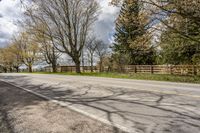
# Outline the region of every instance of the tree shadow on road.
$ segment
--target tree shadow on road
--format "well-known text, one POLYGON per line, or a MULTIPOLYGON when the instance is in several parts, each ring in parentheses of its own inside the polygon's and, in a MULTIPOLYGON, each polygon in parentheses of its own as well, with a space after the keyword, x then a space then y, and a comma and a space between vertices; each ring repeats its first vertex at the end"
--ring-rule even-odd
POLYGON ((15 83, 23 83, 23 87, 52 98, 61 101, 66 102, 75 107, 84 107, 85 111, 90 111, 90 110, 98 112, 103 115, 101 116, 107 119, 113 127, 113 133, 119 133, 120 131, 115 125, 119 120, 125 124, 130 130, 133 129, 137 132, 146 133, 174 133, 178 132, 185 133, 191 132, 192 133, 200 131, 200 114, 198 110, 200 109, 200 99, 192 99, 174 94, 155 93, 155 92, 133 90, 122 88, 116 88, 101 86, 89 85, 85 85, 80 87, 72 88, 67 86, 63 87, 58 84, 56 85, 50 85, 43 83, 38 85, 32 84, 29 78, 24 76, 15 77, 11 76, 6 78, 10 81, 15 81, 15 83), (97 93, 98 89, 100 93, 108 93, 102 95, 97 93))
MULTIPOLYGON (((32 105, 36 105, 40 103, 41 101, 45 101, 46 100, 33 96, 35 95, 28 94, 27 96, 27 92, 20 90, 22 91, 20 91, 14 87, 7 84, 8 83, 0 82, 0 119, 0 132, 5 133, 14 133, 13 125, 15 120, 15 116, 11 117, 13 118, 11 119, 9 112, 15 112, 21 109, 29 106, 32 105)), ((27 109, 29 108, 25 108, 27 109)), ((20 124, 19 122, 18 124, 20 124)))

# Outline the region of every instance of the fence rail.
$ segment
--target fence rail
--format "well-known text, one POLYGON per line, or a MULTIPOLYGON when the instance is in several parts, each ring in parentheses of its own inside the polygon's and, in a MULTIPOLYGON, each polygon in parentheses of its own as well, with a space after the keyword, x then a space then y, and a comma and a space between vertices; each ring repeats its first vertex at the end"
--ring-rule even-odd
MULTIPOLYGON (((141 73, 158 74, 164 74, 181 75, 200 75, 200 65, 124 65, 124 66, 112 68, 108 67, 104 67, 102 70, 104 71, 102 72, 114 72, 131 73, 141 73)), ((60 66, 58 69, 59 72, 75 72, 75 66, 60 66)), ((86 67, 81 67, 81 71, 88 72, 90 72, 91 67, 89 66, 84 66, 86 67)), ((95 66, 93 68, 94 73, 95 72, 99 72, 99 67, 95 66)), ((49 67, 44 70, 45 71, 51 71, 51 68, 49 67)))
POLYGON ((129 73, 143 73, 160 74, 165 74, 182 75, 200 75, 200 66, 198 65, 127 65, 122 67, 122 72, 129 73))

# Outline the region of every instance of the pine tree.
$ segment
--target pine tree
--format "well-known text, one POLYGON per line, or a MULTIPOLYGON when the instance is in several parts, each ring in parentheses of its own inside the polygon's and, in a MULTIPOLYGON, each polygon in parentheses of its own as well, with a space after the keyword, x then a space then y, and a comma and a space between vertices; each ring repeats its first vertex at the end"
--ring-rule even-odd
POLYGON ((188 9, 187 6, 183 5, 173 6, 176 10, 176 12, 183 13, 183 11, 185 15, 176 13, 171 14, 168 20, 166 20, 169 25, 171 25, 172 26, 168 26, 166 31, 162 33, 161 39, 161 43, 162 53, 163 63, 173 64, 177 65, 178 64, 200 64, 200 52, 199 48, 200 32, 200 27, 196 20, 192 17, 185 14, 190 14, 193 10, 192 8, 188 9))
POLYGON ((143 16, 142 11, 142 6, 143 6, 140 0, 125 0, 121 8, 120 14, 116 22, 116 26, 115 43, 113 48, 116 54, 121 55, 122 58, 125 57, 130 57, 127 59, 121 59, 124 60, 123 63, 125 62, 128 64, 152 64, 153 60, 153 56, 149 56, 149 54, 153 55, 153 52, 149 44, 150 44, 149 40, 144 43, 143 41, 147 39, 148 38, 149 39, 147 35, 146 37, 147 31, 147 27, 148 23, 145 19, 146 16, 143 16))

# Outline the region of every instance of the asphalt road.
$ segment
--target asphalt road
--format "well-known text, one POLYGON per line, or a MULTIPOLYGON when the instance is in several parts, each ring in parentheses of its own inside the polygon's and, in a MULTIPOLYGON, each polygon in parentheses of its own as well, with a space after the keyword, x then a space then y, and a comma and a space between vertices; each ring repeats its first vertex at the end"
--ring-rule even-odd
POLYGON ((130 132, 141 133, 200 133, 200 85, 194 84, 175 83, 150 81, 120 79, 102 78, 90 77, 72 76, 50 75, 28 74, 1 74, 0 79, 4 80, 6 81, 33 91, 53 99, 63 102, 70 106, 95 117, 100 120, 105 120, 112 124, 130 132))
POLYGON ((0 133, 110 133, 117 132, 122 133, 121 131, 111 126, 109 126, 100 122, 64 107, 61 106, 52 102, 36 96, 32 94, 1 81, 0 82, 0 133))

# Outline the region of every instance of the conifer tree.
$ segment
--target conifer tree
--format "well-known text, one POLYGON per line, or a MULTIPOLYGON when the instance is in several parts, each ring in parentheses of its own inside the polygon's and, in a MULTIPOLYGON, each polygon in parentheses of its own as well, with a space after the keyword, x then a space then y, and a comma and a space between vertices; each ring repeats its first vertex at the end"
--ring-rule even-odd
POLYGON ((175 14, 172 14, 168 20, 168 24, 169 22, 172 26, 172 29, 171 27, 166 30, 166 31, 162 33, 161 39, 161 43, 162 53, 163 63, 172 64, 176 64, 174 65, 181 64, 199 64, 200 58, 199 42, 196 40, 199 40, 200 38, 200 27, 194 20, 187 17, 175 14))
POLYGON ((121 8, 120 14, 116 22, 116 26, 115 43, 113 48, 115 52, 123 57, 130 57, 127 59, 121 59, 124 60, 123 63, 132 64, 151 64, 153 63, 152 58, 154 56, 149 56, 149 54, 153 55, 153 52, 150 45, 150 39, 148 33, 148 24, 149 24, 146 16, 145 16, 142 2, 139 1, 141 0, 125 0, 121 8))

